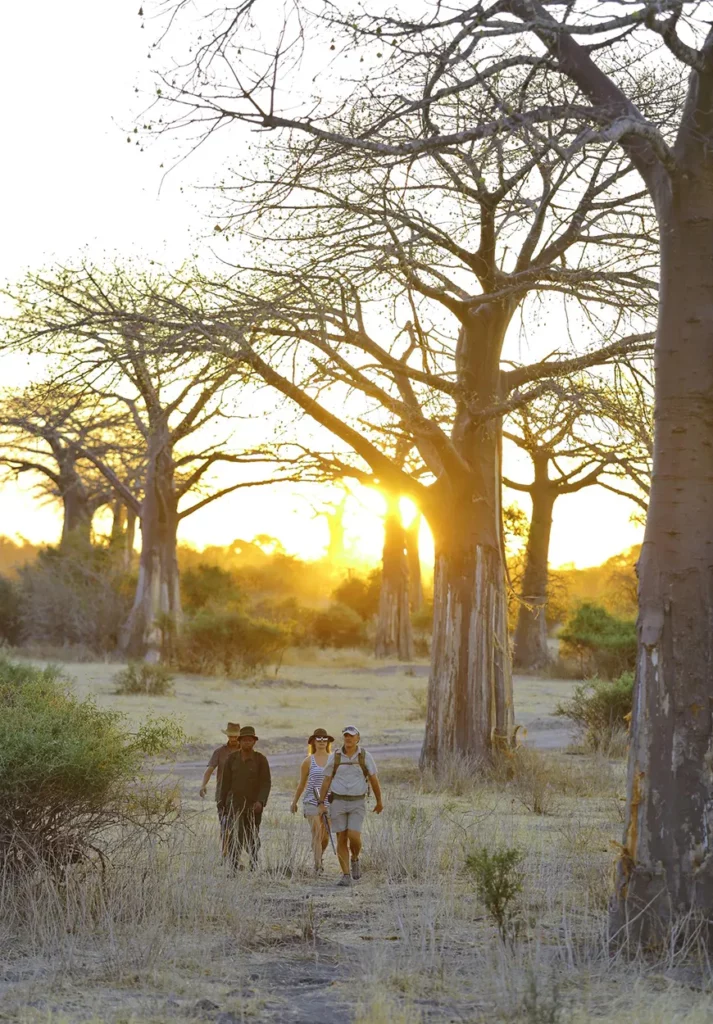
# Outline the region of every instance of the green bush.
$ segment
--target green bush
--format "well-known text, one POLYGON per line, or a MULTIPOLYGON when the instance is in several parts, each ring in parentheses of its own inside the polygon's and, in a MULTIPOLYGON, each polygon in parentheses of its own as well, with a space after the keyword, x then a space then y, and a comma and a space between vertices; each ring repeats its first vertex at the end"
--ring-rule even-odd
POLYGON ((16 584, 10 579, 4 576, 0 576, 0 641, 12 645, 18 644, 20 640, 19 596, 19 590, 16 584))
POLYGON ((366 624, 358 613, 346 605, 338 603, 333 603, 326 609, 315 616, 312 628, 315 642, 321 647, 332 647, 339 648, 360 646, 366 642, 366 624))
POLYGON ((633 670, 635 666, 637 646, 636 623, 631 620, 618 619, 600 606, 592 603, 585 603, 580 606, 559 635, 562 653, 566 656, 573 655, 579 658, 583 675, 590 675, 612 679, 618 678, 622 673, 633 670))
POLYGON ((173 677, 164 665, 144 662, 132 662, 126 668, 115 675, 116 693, 124 695, 134 695, 163 696, 172 692, 173 677))
POLYGON ((120 630, 131 607, 131 592, 125 585, 125 575, 116 566, 112 553, 105 548, 88 546, 77 543, 60 548, 47 548, 40 552, 35 562, 22 568, 19 573, 20 611, 20 625, 23 640, 30 644, 59 646, 85 646, 98 653, 108 653, 116 648, 120 630))
POLYGON ((332 596, 335 603, 349 608, 353 611, 364 621, 368 621, 377 613, 379 605, 381 584, 381 569, 373 570, 365 579, 354 574, 349 574, 333 592, 332 596))
POLYGON ((628 727, 628 717, 632 712, 634 677, 633 672, 625 672, 615 681, 608 681, 595 679, 576 687, 570 700, 558 704, 554 713, 575 723, 582 732, 585 744, 595 750, 609 750, 617 738, 628 727))
POLYGON ((182 731, 167 721, 150 721, 136 734, 129 733, 123 716, 112 710, 98 707, 90 699, 80 700, 68 689, 58 670, 18 664, 2 659, 0 663, 0 862, 11 870, 35 865, 40 860, 53 866, 83 859, 93 852, 103 852, 115 827, 129 823, 138 826, 156 825, 156 815, 142 812, 134 797, 146 754, 154 755, 183 740, 182 731))
POLYGON ((516 848, 505 848, 491 852, 485 847, 481 847, 466 856, 465 867, 473 876, 480 898, 493 921, 496 925, 503 941, 513 936, 515 923, 514 912, 514 905, 518 895, 522 892, 524 875, 517 869, 523 858, 523 852, 516 848))
POLYGON ((281 624, 252 618, 243 611, 227 609, 203 609, 187 622, 183 634, 177 642, 175 661, 180 670, 192 672, 207 672, 222 671, 229 675, 238 669, 254 669, 262 667, 278 656, 290 644, 291 636, 290 629, 281 624))
POLYGON ((234 574, 216 565, 200 563, 196 566, 185 570, 181 575, 181 592, 184 609, 190 613, 209 607, 235 607, 241 604, 242 600, 241 592, 234 574))

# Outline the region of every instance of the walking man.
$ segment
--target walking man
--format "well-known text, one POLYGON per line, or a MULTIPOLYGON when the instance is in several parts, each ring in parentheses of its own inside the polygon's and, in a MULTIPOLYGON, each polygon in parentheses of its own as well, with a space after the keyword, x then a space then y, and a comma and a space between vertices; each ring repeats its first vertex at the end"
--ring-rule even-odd
POLYGON ((333 831, 337 834, 337 853, 342 873, 339 886, 347 886, 362 876, 359 858, 361 850, 361 832, 366 810, 366 797, 370 785, 377 800, 373 812, 379 814, 383 811, 382 795, 375 762, 370 753, 360 747, 360 731, 353 725, 349 725, 342 730, 343 744, 341 748, 331 753, 325 767, 325 774, 320 793, 319 813, 325 812, 325 798, 331 789, 331 823, 333 831))
POLYGON ((253 727, 243 726, 239 733, 239 749, 233 752, 224 764, 218 802, 224 806, 226 815, 226 846, 234 869, 239 870, 242 850, 248 849, 251 869, 256 868, 260 842, 259 833, 263 810, 267 802, 271 787, 271 776, 268 760, 262 753, 253 750, 258 738, 253 727))
POLYGON ((213 773, 217 769, 215 796, 218 816, 220 824, 221 842, 223 852, 225 856, 225 828, 226 822, 225 809, 221 804, 219 800, 224 766, 229 757, 239 748, 240 724, 228 722, 227 727, 223 730, 227 737, 227 742, 213 751, 204 774, 199 792, 200 798, 205 798, 208 784, 213 773))

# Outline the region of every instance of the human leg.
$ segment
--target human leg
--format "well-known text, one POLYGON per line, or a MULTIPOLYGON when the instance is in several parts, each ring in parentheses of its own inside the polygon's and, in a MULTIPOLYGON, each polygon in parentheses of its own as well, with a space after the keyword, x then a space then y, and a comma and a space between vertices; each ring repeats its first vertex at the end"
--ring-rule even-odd
POLYGON ((217 807, 217 811, 220 827, 221 853, 223 858, 227 857, 228 853, 227 832, 227 826, 228 822, 226 809, 222 807, 217 807))
POLYGON ((347 832, 348 842, 350 851, 351 859, 354 860, 358 859, 362 846, 362 842, 361 833, 350 828, 347 832))
POLYGON ((322 840, 323 836, 324 827, 322 819, 319 815, 311 815, 308 819, 310 824, 312 839, 312 847, 315 869, 320 870, 322 866, 322 854, 325 847, 322 840))
POLYGON ((341 870, 343 875, 348 876, 350 872, 349 865, 349 857, 348 834, 346 830, 337 833, 337 854, 341 870))
POLYGON ((242 834, 241 815, 231 812, 226 813, 224 819, 223 854, 224 858, 228 859, 234 871, 238 871, 240 864, 240 857, 242 849, 242 834))
POLYGON ((257 867, 260 844, 260 840, 259 833, 262 815, 262 812, 255 812, 251 809, 243 812, 241 816, 242 823, 242 844, 248 851, 250 859, 250 865, 253 870, 257 867))

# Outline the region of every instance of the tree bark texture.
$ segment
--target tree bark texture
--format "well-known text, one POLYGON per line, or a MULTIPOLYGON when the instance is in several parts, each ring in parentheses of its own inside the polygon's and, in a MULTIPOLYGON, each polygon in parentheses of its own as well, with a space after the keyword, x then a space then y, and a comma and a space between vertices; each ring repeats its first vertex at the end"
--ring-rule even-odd
POLYGON ((513 704, 502 558, 499 549, 480 544, 458 545, 453 548, 440 548, 436 554, 434 584, 434 614, 431 673, 428 700, 426 732, 421 759, 423 764, 437 763, 445 754, 455 753, 487 759, 499 744, 509 745, 513 727, 513 704))
POLYGON ((129 571, 132 563, 135 538, 137 516, 133 509, 129 509, 121 498, 117 497, 113 501, 112 524, 110 539, 110 544, 120 562, 121 566, 125 571, 129 571))
POLYGON ((499 745, 510 745, 513 729, 512 675, 507 622, 506 582, 502 537, 501 473, 502 422, 492 417, 481 422, 473 415, 474 403, 484 409, 501 399, 500 354, 511 310, 495 304, 483 306, 461 331, 456 358, 459 381, 472 400, 457 406, 452 438, 463 463, 459 469, 454 465, 434 487, 432 507, 426 511, 435 538, 434 617, 426 729, 420 763, 433 764, 455 753, 488 760, 499 745))
POLYGON ((377 658, 395 657, 402 661, 410 661, 413 657, 413 638, 410 614, 409 566, 406 548, 406 533, 402 521, 398 496, 387 495, 387 510, 384 522, 384 541, 382 561, 382 574, 375 645, 375 654, 377 658))
POLYGON ((63 507, 63 522, 61 540, 62 547, 71 542, 83 544, 87 546, 91 543, 91 531, 93 518, 98 505, 90 500, 86 487, 77 470, 74 457, 69 452, 59 465, 59 489, 63 507))
POLYGON ((149 442, 149 454, 144 498, 140 515, 141 547, 138 582, 132 609, 122 631, 120 646, 123 653, 130 657, 141 657, 150 662, 160 661, 166 639, 179 632, 182 622, 178 565, 176 552, 178 519, 172 452, 167 430, 162 427, 155 431, 149 442))
POLYGON ((546 610, 548 581, 548 561, 553 509, 557 493, 546 481, 537 481, 537 465, 535 471, 535 483, 531 489, 532 511, 526 550, 525 562, 514 642, 513 661, 515 668, 532 670, 544 667, 550 660, 547 642, 546 610))
POLYGON ((423 585, 420 558, 419 543, 420 528, 422 516, 419 512, 406 529, 406 551, 408 563, 410 602, 411 612, 421 611, 424 602, 423 593, 423 585))
MULTIPOLYGON (((639 564, 639 645, 628 774, 627 821, 610 920, 612 935, 649 943, 664 937, 672 917, 692 911, 713 918, 713 161, 707 152, 696 163, 686 151, 698 143, 679 139, 677 156, 691 170, 675 177, 671 197, 657 204, 661 226, 661 272, 660 317, 656 346, 655 429, 652 487, 645 537, 639 564)), ((694 125, 702 137, 712 135, 710 123, 694 125)), ((706 98, 708 122, 713 120, 711 96, 706 98)))

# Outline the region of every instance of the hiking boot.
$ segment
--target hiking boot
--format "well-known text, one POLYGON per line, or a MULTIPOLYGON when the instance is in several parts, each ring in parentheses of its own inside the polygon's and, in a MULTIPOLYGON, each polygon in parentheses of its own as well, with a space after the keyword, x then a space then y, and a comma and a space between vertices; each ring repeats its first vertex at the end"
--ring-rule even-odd
POLYGON ((352 877, 348 874, 343 874, 340 879, 336 885, 346 887, 351 886, 352 882, 352 877))
POLYGON ((358 859, 351 859, 351 878, 354 880, 359 880, 361 877, 361 870, 360 863, 358 859))

